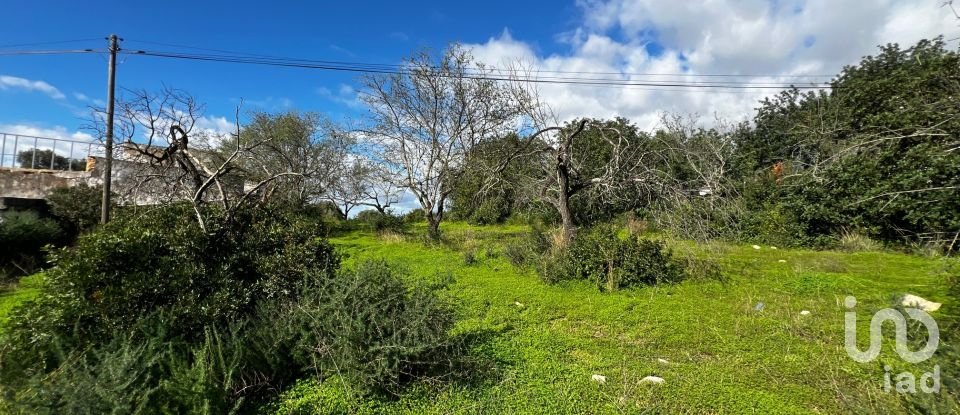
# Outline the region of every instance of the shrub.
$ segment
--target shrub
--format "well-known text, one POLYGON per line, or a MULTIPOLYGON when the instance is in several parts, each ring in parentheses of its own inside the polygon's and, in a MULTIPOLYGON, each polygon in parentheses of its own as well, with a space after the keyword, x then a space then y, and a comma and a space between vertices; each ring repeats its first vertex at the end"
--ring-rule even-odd
POLYGON ((548 235, 541 229, 535 226, 530 229, 526 236, 514 242, 507 244, 504 249, 504 253, 508 259, 514 266, 521 267, 529 265, 535 262, 542 255, 549 250, 551 244, 548 235))
POLYGON ((62 231, 55 221, 40 217, 35 213, 27 211, 11 211, 0 216, 0 268, 0 276, 7 275, 25 275, 34 272, 42 262, 43 256, 43 249, 46 245, 60 242, 62 231))
POLYGON ((101 211, 102 186, 91 187, 84 184, 79 186, 58 188, 54 189, 46 199, 52 213, 58 220, 63 228, 71 235, 71 239, 81 232, 89 231, 100 221, 101 211))
POLYGON ((475 250, 471 248, 463 252, 463 259, 464 265, 469 266, 473 265, 477 263, 477 255, 475 250))
POLYGON ((165 329, 171 336, 194 340, 203 333, 204 328, 246 318, 254 311, 258 303, 292 296, 306 276, 332 278, 339 265, 339 259, 329 244, 318 236, 316 227, 275 212, 246 212, 230 223, 209 222, 205 232, 193 220, 188 207, 169 207, 156 210, 132 220, 119 219, 79 238, 74 249, 63 249, 51 254, 56 266, 47 271, 43 290, 38 299, 14 311, 0 338, 0 380, 8 382, 29 371, 45 371, 60 365, 56 348, 71 350, 101 343, 115 333, 128 330, 146 316, 162 312, 166 318, 165 329))
POLYGON ((426 215, 422 209, 416 208, 418 209, 413 209, 403 215, 402 216, 404 223, 422 223, 426 221, 426 215))
POLYGON ((442 365, 455 361, 453 342, 448 334, 454 323, 453 309, 448 301, 436 294, 437 287, 420 284, 408 286, 405 273, 381 261, 368 261, 360 264, 356 270, 341 272, 337 278, 316 280, 305 286, 295 301, 267 306, 260 314, 259 340, 282 345, 280 349, 289 351, 301 371, 318 375, 321 380, 337 375, 359 391, 395 393, 408 381, 439 373, 450 374, 451 368, 442 365))
POLYGON ((570 246, 563 250, 559 250, 550 258, 545 258, 544 263, 541 267, 541 274, 547 282, 556 282, 564 280, 587 280, 595 282, 600 289, 610 291, 633 286, 680 282, 685 276, 685 268, 680 261, 675 260, 663 242, 643 239, 633 236, 623 239, 619 237, 614 227, 607 225, 601 225, 593 228, 581 230, 570 246))
POLYGON ((378 232, 388 232, 401 233, 407 228, 403 218, 394 215, 390 212, 382 213, 372 209, 359 212, 353 220, 361 224, 370 231, 378 232))
POLYGON ((132 332, 119 334, 100 346, 70 352, 55 371, 35 374, 26 380, 27 387, 17 391, 10 401, 12 408, 25 413, 69 413, 88 414, 111 413, 173 413, 216 414, 227 413, 240 408, 246 396, 256 391, 254 380, 263 382, 263 374, 248 362, 253 360, 238 331, 227 329, 222 334, 212 328, 204 329, 200 343, 189 343, 177 338, 169 338, 165 331, 163 319, 158 315, 146 319, 132 332))

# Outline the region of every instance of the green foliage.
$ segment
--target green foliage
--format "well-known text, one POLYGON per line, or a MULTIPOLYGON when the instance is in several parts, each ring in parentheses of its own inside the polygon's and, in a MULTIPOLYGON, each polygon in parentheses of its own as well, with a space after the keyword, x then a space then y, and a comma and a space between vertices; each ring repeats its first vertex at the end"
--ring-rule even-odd
POLYGON ((418 209, 413 209, 402 215, 403 221, 410 224, 418 223, 422 223, 426 221, 426 217, 425 213, 422 209, 416 208, 418 209))
POLYGON ((128 330, 144 317, 160 312, 164 312, 166 329, 173 337, 196 338, 205 327, 242 319, 251 314, 259 302, 289 297, 294 294, 299 283, 309 276, 331 278, 338 267, 339 259, 330 245, 316 234, 317 229, 302 221, 274 212, 245 212, 232 223, 209 223, 207 232, 201 230, 185 207, 169 207, 152 211, 136 218, 120 219, 80 237, 74 248, 60 250, 50 254, 56 266, 47 271, 42 294, 38 299, 14 311, 0 341, 0 381, 10 382, 27 372, 45 372, 60 365, 56 348, 71 350, 97 344, 116 333, 128 330))
POLYGON ((53 150, 48 149, 44 150, 34 149, 22 151, 17 154, 17 160, 21 168, 51 169, 58 170, 85 171, 86 166, 86 161, 81 159, 72 159, 55 154, 53 150))
POLYGON ((44 246, 61 242, 62 231, 56 222, 50 219, 39 217, 36 213, 28 211, 10 211, 0 215, 0 277, 28 274, 39 268, 42 263, 44 246))
POLYGON ((131 413, 170 413, 219 414, 232 412, 240 408, 246 395, 252 395, 258 385, 247 382, 265 382, 264 373, 250 363, 254 350, 246 346, 240 332, 229 328, 222 334, 210 328, 204 330, 198 343, 185 342, 178 338, 169 338, 161 314, 144 319, 131 333, 120 333, 97 347, 71 351, 61 358, 62 364, 52 373, 37 373, 26 379, 27 387, 17 389, 12 401, 13 408, 28 413, 122 414, 131 413))
POLYGON ((82 184, 77 186, 56 188, 46 198, 52 214, 58 219, 64 229, 74 236, 91 229, 99 222, 101 213, 102 186, 92 187, 82 184))
POLYGON ((320 380, 339 375, 354 391, 396 393, 406 382, 426 376, 451 375, 451 367, 443 365, 456 361, 451 353, 455 351, 449 332, 453 327, 454 315, 450 303, 435 293, 437 286, 405 283, 406 273, 382 261, 368 261, 359 264, 355 270, 341 272, 337 278, 315 280, 303 288, 297 300, 287 303, 274 303, 261 310, 260 317, 266 324, 260 324, 258 338, 273 342, 292 355, 294 361, 303 373, 315 374, 320 380))
POLYGON ((522 175, 528 173, 532 165, 524 162, 509 163, 497 177, 501 179, 492 184, 488 183, 491 170, 497 168, 509 155, 518 150, 522 143, 520 137, 514 134, 482 142, 472 148, 463 164, 463 169, 457 174, 453 187, 451 216, 475 224, 488 224, 501 223, 522 206, 518 192, 522 175))
POLYGON ((956 190, 960 183, 955 167, 960 164, 960 152, 950 151, 960 130, 956 97, 960 95, 960 54, 947 49, 943 39, 924 40, 905 50, 893 44, 882 47, 878 55, 865 57, 859 64, 846 67, 834 81, 831 93, 787 91, 763 103, 755 119, 756 130, 738 142, 738 165, 749 175, 754 170, 766 171, 776 162, 782 162, 792 172, 769 189, 768 198, 789 212, 812 241, 836 235, 845 227, 860 229, 869 237, 885 241, 901 242, 939 234, 955 234, 960 227, 960 201, 956 190))
POLYGON ((531 227, 525 236, 507 244, 504 249, 504 254, 513 265, 517 267, 527 266, 535 263, 547 252, 550 247, 550 241, 547 234, 543 230, 538 227, 531 227))
POLYGON ((391 212, 381 213, 373 209, 370 209, 359 212, 353 220, 361 225, 368 230, 376 232, 383 232, 387 231, 399 233, 403 233, 406 230, 407 224, 402 217, 395 215, 391 212))
POLYGON ((686 276, 684 264, 674 258, 663 242, 643 239, 632 235, 626 238, 620 238, 615 227, 608 225, 599 225, 595 227, 581 230, 570 246, 545 259, 541 271, 541 276, 548 282, 553 283, 566 280, 585 280, 594 282, 601 290, 611 291, 634 286, 681 282, 686 276))

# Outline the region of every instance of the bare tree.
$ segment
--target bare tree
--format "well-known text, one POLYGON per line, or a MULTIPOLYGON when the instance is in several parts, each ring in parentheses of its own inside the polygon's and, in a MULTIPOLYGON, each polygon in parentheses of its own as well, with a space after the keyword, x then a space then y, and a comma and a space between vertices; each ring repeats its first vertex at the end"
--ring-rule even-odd
POLYGON ((352 209, 363 204, 366 197, 366 186, 368 178, 369 170, 368 166, 361 160, 355 158, 349 161, 345 160, 341 163, 340 175, 333 179, 325 194, 324 198, 331 202, 338 209, 340 216, 344 219, 348 219, 352 209))
POLYGON ((402 188, 394 183, 394 179, 395 175, 388 171, 384 166, 368 160, 363 162, 366 168, 363 171, 363 183, 361 193, 363 197, 359 203, 362 205, 372 207, 382 214, 386 214, 389 208, 394 204, 399 202, 399 199, 402 194, 402 188))
MULTIPOLYGON (((191 202, 200 227, 206 230, 205 205, 212 204, 219 206, 229 221, 239 208, 265 201, 257 196, 270 184, 283 178, 303 175, 294 171, 270 170, 267 164, 260 164, 265 173, 254 181, 236 172, 242 171, 241 161, 256 159, 256 149, 272 141, 272 137, 242 140, 238 107, 235 117, 235 130, 233 135, 199 130, 195 127, 203 115, 203 107, 191 96, 183 91, 167 88, 156 94, 143 91, 126 91, 126 96, 118 100, 116 122, 117 136, 126 140, 119 148, 117 156, 121 163, 116 164, 114 174, 119 176, 118 188, 128 195, 127 203, 136 204, 150 203, 157 204, 183 200, 191 202)), ((104 130, 104 111, 95 107, 89 129, 102 134, 104 130)))
POLYGON ((468 52, 458 45, 453 45, 436 61, 426 52, 415 55, 404 64, 403 70, 396 74, 367 76, 360 97, 368 106, 371 116, 370 126, 362 131, 365 138, 374 142, 378 161, 383 163, 388 171, 396 173, 395 181, 413 194, 422 207, 429 225, 429 232, 432 237, 439 237, 439 226, 444 216, 444 206, 452 190, 452 184, 470 149, 483 140, 500 135, 515 127, 521 112, 509 85, 489 78, 493 72, 483 65, 476 63, 468 52))
POLYGON ((487 168, 490 173, 485 188, 492 188, 509 163, 530 163, 536 166, 532 173, 521 178, 520 190, 552 206, 561 218, 564 242, 569 243, 574 237, 577 226, 570 199, 579 194, 592 193, 591 198, 601 203, 616 203, 627 197, 635 197, 643 190, 654 190, 660 183, 658 172, 649 167, 651 160, 658 156, 637 138, 626 133, 625 128, 630 128, 626 120, 615 120, 614 124, 585 119, 562 123, 549 106, 541 100, 537 86, 525 81, 530 75, 522 75, 525 70, 517 66, 510 69, 511 90, 524 115, 525 125, 521 127, 523 138, 520 144, 496 159, 501 161, 487 168))

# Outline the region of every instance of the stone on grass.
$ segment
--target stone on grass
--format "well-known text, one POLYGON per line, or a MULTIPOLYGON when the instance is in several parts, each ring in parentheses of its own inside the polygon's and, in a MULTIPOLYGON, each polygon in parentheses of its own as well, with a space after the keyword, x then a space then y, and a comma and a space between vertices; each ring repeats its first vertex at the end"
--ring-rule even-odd
POLYGON ((938 303, 930 301, 915 295, 909 294, 905 294, 900 304, 906 307, 910 307, 917 308, 926 312, 935 311, 941 307, 942 303, 938 303))
POLYGON ((752 245, 752 248, 756 250, 760 250, 761 248, 761 246, 757 245, 752 245))
POLYGON ((771 246, 770 249, 775 250, 779 249, 775 246, 771 246))
POLYGON ((515 301, 514 305, 519 308, 525 307, 523 306, 525 305, 517 301, 515 301))
POLYGON ((592 375, 591 380, 601 385, 606 383, 606 377, 602 375, 597 374, 593 374, 595 375, 592 375))
POLYGON ((642 384, 662 384, 664 381, 664 379, 656 376, 647 376, 642 379, 641 379, 639 383, 642 384))
POLYGON ((667 360, 662 358, 658 358, 657 361, 658 363, 663 364, 668 364, 671 363, 667 360))
POLYGON ((753 310, 758 312, 763 310, 765 306, 766 305, 762 302, 758 302, 754 307, 753 310))
POLYGON ((802 310, 800 313, 800 315, 805 315, 803 316, 808 315, 812 313, 808 310, 802 310))

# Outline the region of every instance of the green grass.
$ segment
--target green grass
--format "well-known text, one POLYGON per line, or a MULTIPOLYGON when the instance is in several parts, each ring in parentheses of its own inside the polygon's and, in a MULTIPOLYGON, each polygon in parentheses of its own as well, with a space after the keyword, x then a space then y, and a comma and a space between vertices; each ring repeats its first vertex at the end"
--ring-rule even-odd
POLYGON ((9 314, 15 307, 35 297, 39 294, 39 287, 42 282, 43 274, 35 274, 33 275, 24 277, 20 279, 18 283, 4 289, 0 293, 0 323, 6 322, 9 314))
MULTIPOLYGON (((524 226, 478 227, 446 223, 443 229, 451 243, 440 246, 426 246, 419 237, 385 240, 364 232, 350 233, 331 239, 346 255, 345 266, 366 258, 383 258, 409 267, 414 274, 426 277, 449 272, 457 279, 451 290, 463 310, 457 332, 490 334, 471 354, 496 363, 496 373, 468 383, 416 385, 397 399, 361 399, 351 395, 338 381, 306 381, 286 392, 276 408, 281 413, 343 412, 468 413, 771 413, 902 412, 904 403, 895 395, 882 393, 883 363, 897 365, 898 359, 888 346, 877 363, 857 364, 843 350, 843 298, 856 295, 864 332, 872 311, 890 306, 895 297, 907 291, 939 302, 946 299, 945 260, 879 252, 844 253, 778 249, 671 241, 676 253, 714 260, 722 266, 725 281, 687 281, 679 285, 642 288, 602 294, 591 284, 546 285, 530 270, 516 269, 502 255, 502 244, 525 231, 524 226), (661 386, 641 385, 639 380, 651 374, 667 380, 661 386), (478 249, 477 263, 464 265, 464 249, 478 249), (606 385, 591 382, 592 374, 606 375, 606 385), (763 311, 753 311, 757 302, 765 302, 763 311), (494 257, 487 257, 487 246, 494 246, 494 257), (800 310, 812 311, 801 317, 800 310)), ((928 367, 913 366, 915 374, 928 367)))
MULTIPOLYGON (((931 369, 923 364, 905 367, 887 343, 879 360, 866 365, 853 362, 843 350, 843 298, 848 295, 857 296, 862 341, 871 312, 890 306, 896 296, 909 292, 936 301, 945 302, 947 260, 880 252, 847 253, 761 248, 715 243, 699 244, 683 241, 669 241, 676 253, 718 262, 726 278, 722 281, 692 279, 680 284, 601 293, 590 283, 575 283, 553 286, 545 284, 530 270, 514 268, 503 255, 503 245, 528 231, 524 226, 475 227, 453 222, 443 226, 447 244, 424 245, 422 237, 385 238, 359 231, 332 237, 349 266, 367 258, 382 258, 408 267, 416 277, 431 278, 440 273, 450 273, 457 279, 449 290, 459 303, 460 320, 455 331, 483 338, 469 351, 475 358, 494 363, 497 370, 471 381, 413 385, 401 396, 393 398, 359 398, 337 380, 305 380, 285 391, 281 398, 266 408, 281 413, 724 413, 894 413, 906 411, 904 400, 881 391, 884 363, 917 374, 931 369), (660 386, 642 385, 638 381, 651 374, 667 380, 660 386), (463 250, 476 250, 476 264, 465 266, 463 250), (606 375, 606 385, 591 381, 592 374, 606 375), (758 301, 766 304, 762 312, 753 311, 758 301)), ((17 288, 0 292, 0 321, 5 321, 10 309, 37 295, 42 275, 23 278, 17 288)))

